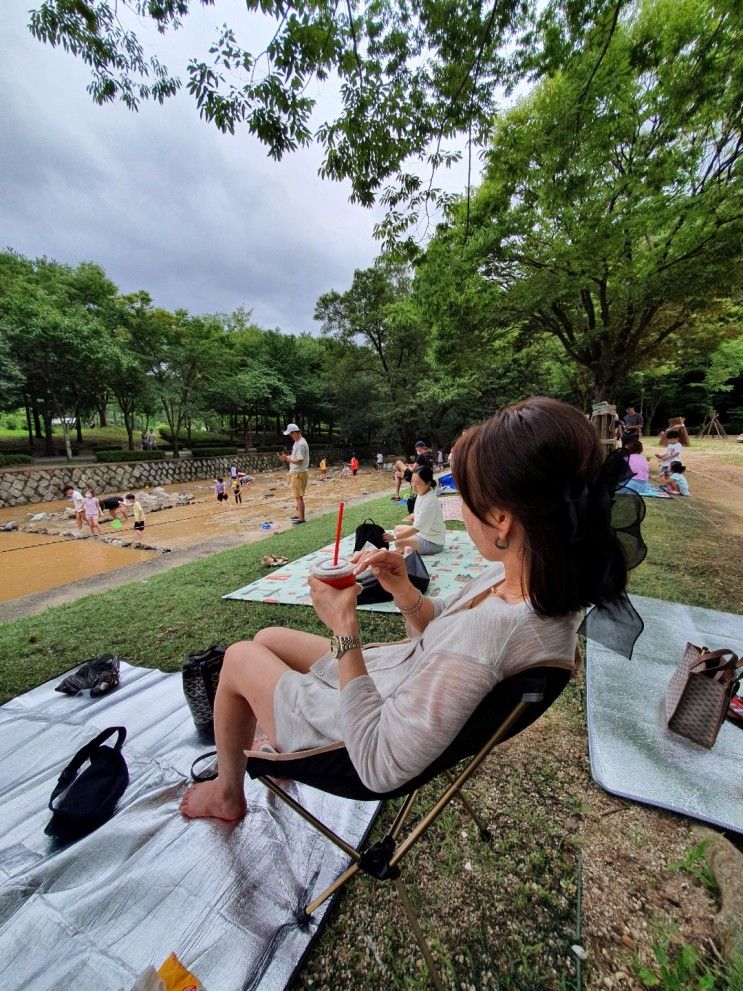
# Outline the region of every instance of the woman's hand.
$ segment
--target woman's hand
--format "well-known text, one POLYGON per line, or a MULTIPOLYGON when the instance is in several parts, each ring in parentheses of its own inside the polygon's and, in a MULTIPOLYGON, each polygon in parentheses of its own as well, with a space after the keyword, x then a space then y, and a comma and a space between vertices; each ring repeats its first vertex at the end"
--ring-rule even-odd
POLYGON ((352 556, 352 561, 356 564, 355 573, 359 574, 369 568, 385 590, 389 592, 394 596, 403 595, 413 586, 409 579, 404 558, 401 554, 383 549, 374 551, 360 552, 352 556))
POLYGON ((358 632, 358 620, 356 614, 356 606, 357 598, 361 590, 361 586, 357 584, 345 589, 337 589, 318 578, 311 576, 309 580, 309 585, 313 606, 320 620, 336 635, 352 635, 358 632))

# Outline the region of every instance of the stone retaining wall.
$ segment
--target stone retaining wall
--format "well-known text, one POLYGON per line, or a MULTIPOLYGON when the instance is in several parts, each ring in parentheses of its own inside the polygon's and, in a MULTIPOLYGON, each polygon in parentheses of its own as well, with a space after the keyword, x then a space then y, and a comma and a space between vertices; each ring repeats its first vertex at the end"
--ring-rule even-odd
POLYGON ((228 474, 230 465, 236 464, 239 470, 252 473, 281 467, 275 455, 245 454, 241 455, 206 458, 187 458, 150 461, 123 462, 45 467, 32 466, 0 469, 0 505, 5 507, 61 499, 64 485, 69 483, 81 490, 91 487, 96 494, 113 493, 120 494, 145 487, 206 479, 228 474))

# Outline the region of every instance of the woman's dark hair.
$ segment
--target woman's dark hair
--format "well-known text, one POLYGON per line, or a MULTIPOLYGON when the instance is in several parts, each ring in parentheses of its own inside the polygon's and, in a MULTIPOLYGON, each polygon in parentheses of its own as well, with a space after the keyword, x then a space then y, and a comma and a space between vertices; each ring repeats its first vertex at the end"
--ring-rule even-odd
POLYGON ((430 463, 426 462, 413 469, 413 474, 417 474, 421 479, 424 482, 434 488, 437 484, 433 476, 433 469, 430 463))
POLYGON ((667 429, 665 433, 666 439, 671 438, 678 438, 680 435, 678 430, 674 429, 667 429))
POLYGON ((630 454, 639 454, 643 452, 643 446, 640 440, 636 438, 632 438, 627 440, 624 446, 630 454))
POLYGON ((677 461, 672 461, 670 465, 671 470, 676 473, 685 473, 686 468, 681 462, 677 461))
POLYGON ((610 501, 595 484, 605 460, 596 430, 581 412, 566 404, 546 397, 534 397, 504 409, 483 423, 469 428, 456 443, 453 473, 464 503, 481 522, 490 523, 488 516, 495 508, 514 514, 524 529, 528 598, 538 615, 561 616, 593 604, 600 605, 613 601, 626 586, 627 563, 609 519, 610 501))

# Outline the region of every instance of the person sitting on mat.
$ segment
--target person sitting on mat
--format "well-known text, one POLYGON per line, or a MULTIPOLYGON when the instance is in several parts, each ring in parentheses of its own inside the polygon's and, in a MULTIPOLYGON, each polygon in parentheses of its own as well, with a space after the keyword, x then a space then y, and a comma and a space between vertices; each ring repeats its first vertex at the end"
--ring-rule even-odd
POLYGON ((246 814, 245 757, 259 724, 274 748, 287 753, 342 740, 363 783, 374 791, 387 792, 413 779, 449 746, 476 708, 500 681, 538 664, 574 669, 577 630, 588 604, 630 606, 626 599, 627 562, 610 522, 612 485, 596 430, 580 411, 551 398, 535 397, 505 409, 465 432, 456 445, 455 478, 462 498, 464 523, 476 549, 493 566, 467 582, 448 600, 423 596, 410 582, 402 555, 386 550, 360 552, 358 573, 370 567, 406 619, 409 641, 361 648, 356 604, 359 585, 339 590, 312 576, 309 581, 315 612, 332 634, 331 638, 288 628, 265 628, 252 640, 234 644, 226 650, 214 706, 218 777, 189 787, 179 806, 185 817, 237 820, 246 814))
POLYGON ((687 497, 691 495, 687 479, 683 476, 687 468, 679 461, 673 461, 670 465, 670 472, 668 481, 664 488, 669 494, 687 497))
POLYGON ((396 460, 394 468, 395 490, 395 495, 391 498, 395 501, 399 501, 400 497, 400 489, 403 481, 411 482, 413 470, 415 469, 416 465, 432 461, 427 444, 422 439, 415 442, 415 453, 414 460, 410 461, 396 460))
POLYGON ((436 554, 444 550, 446 531, 440 501, 433 490, 437 484, 433 477, 433 468, 428 464, 416 466, 413 472, 411 484, 416 496, 412 514, 405 518, 413 524, 396 526, 393 532, 385 532, 384 539, 390 542, 394 541, 396 552, 402 552, 409 547, 423 555, 436 554))

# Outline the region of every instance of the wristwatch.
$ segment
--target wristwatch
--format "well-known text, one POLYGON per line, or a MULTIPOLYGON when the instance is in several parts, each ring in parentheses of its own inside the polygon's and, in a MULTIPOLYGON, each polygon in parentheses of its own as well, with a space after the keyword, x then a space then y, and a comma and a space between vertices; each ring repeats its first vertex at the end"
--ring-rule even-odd
POLYGON ((331 635, 331 651, 338 660, 348 651, 354 649, 360 649, 362 645, 359 637, 354 635, 344 636, 331 635))

